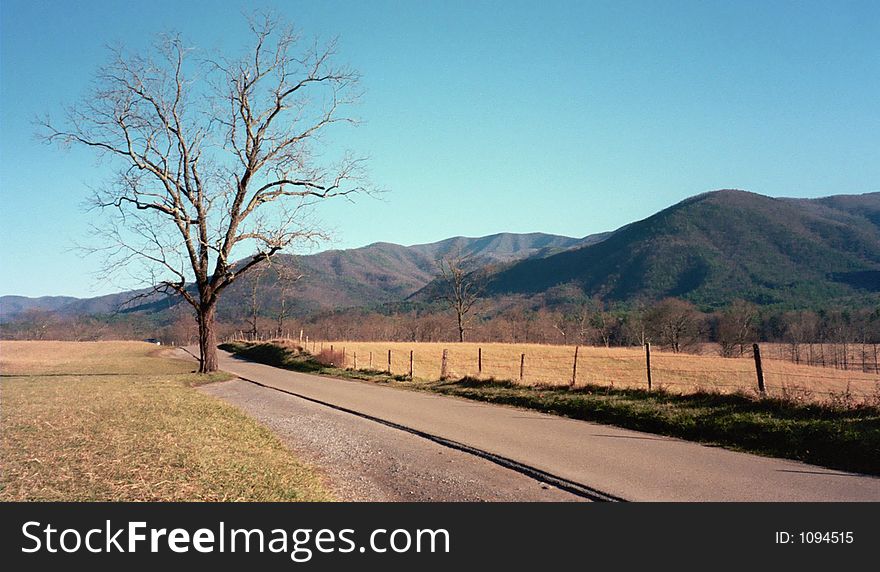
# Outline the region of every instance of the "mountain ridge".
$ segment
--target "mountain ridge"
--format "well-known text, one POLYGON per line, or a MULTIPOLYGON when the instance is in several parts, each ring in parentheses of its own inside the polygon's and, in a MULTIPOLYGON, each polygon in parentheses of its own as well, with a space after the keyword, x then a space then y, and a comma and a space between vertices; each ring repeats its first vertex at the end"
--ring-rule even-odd
MULTIPOLYGON (((609 302, 649 302, 676 296, 710 309, 722 307, 738 297, 762 305, 806 307, 837 300, 874 301, 880 291, 880 192, 812 198, 770 197, 733 188, 691 196, 654 214, 611 231, 577 238, 542 233, 500 233, 479 237, 455 236, 435 242, 406 246, 381 241, 353 249, 333 249, 310 255, 277 254, 273 262, 293 269, 304 277, 288 288, 287 306, 290 316, 305 316, 319 312, 350 307, 372 308, 399 303, 429 303, 437 294, 437 259, 456 253, 470 258, 487 276, 485 295, 495 298, 513 295, 534 296, 564 285, 573 285, 588 297, 598 296, 609 302)), ((114 313, 132 292, 89 298, 0 296, 0 318, 7 320, 32 308, 67 315, 114 313)), ((247 277, 231 286, 221 301, 219 312, 222 319, 240 320, 250 307, 247 277)), ((260 281, 260 306, 265 312, 280 304, 281 290, 268 272, 260 281)), ((177 302, 156 295, 121 311, 161 312, 177 302)))
MULTIPOLYGON (((453 237, 432 243, 404 246, 388 242, 378 242, 354 249, 332 249, 309 255, 278 254, 272 261, 294 269, 304 277, 292 289, 298 294, 292 301, 292 313, 300 315, 333 307, 370 306, 402 299, 421 288, 436 276, 436 259, 458 251, 481 264, 511 261, 523 257, 539 255, 550 249, 561 250, 587 241, 598 240, 595 235, 579 238, 543 233, 508 233, 504 232, 480 237, 453 237)), ((119 311, 130 312, 149 307, 165 308, 158 295, 124 308, 124 302, 133 295, 144 291, 131 291, 89 298, 0 296, 0 318, 7 320, 29 310, 46 311, 64 315, 113 313, 119 311)), ((234 316, 248 286, 242 282, 235 282, 221 301, 220 313, 234 316)), ((265 292, 272 298, 271 276, 263 277, 265 292)))
POLYGON ((821 297, 841 297, 852 293, 845 278, 850 273, 880 272, 880 193, 812 199, 773 198, 741 190, 722 190, 696 195, 619 229, 600 242, 540 259, 521 261, 491 276, 487 290, 490 294, 534 294, 562 284, 576 284, 587 295, 614 301, 655 300, 665 297, 682 297, 706 306, 717 307, 741 297, 764 305, 821 297))

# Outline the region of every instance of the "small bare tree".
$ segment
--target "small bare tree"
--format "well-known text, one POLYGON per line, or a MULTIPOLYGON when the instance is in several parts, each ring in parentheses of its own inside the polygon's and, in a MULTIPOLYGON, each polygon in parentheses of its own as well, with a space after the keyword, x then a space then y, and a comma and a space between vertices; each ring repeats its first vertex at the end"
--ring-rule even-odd
POLYGON ((598 339, 606 348, 610 347, 612 336, 614 334, 617 323, 616 317, 607 310, 604 302, 600 298, 596 297, 589 302, 590 318, 590 323, 596 333, 598 339))
POLYGON ((624 330, 626 338, 626 343, 644 346, 649 339, 648 309, 645 303, 641 301, 636 301, 625 315, 624 330))
POLYGON ((700 315, 697 309, 689 302, 673 298, 668 298, 659 302, 650 309, 646 318, 650 330, 656 339, 661 343, 671 348, 674 353, 679 353, 689 345, 695 343, 700 330, 700 315))
MULTIPOLYGON (((818 338, 819 318, 813 311, 796 311, 783 313, 783 318, 785 325, 785 337, 789 343, 791 354, 791 361, 797 363, 801 362, 801 345, 805 343, 811 343, 818 338)), ((829 316, 838 327, 834 329, 838 335, 834 339, 843 341, 844 348, 846 348, 846 338, 843 334, 846 330, 844 320, 833 320, 840 315, 833 313, 829 316)), ((835 360, 838 352, 835 347, 835 360)))
POLYGON ((722 313, 718 320, 716 333, 722 357, 733 357, 737 349, 739 356, 743 356, 748 342, 752 341, 756 333, 756 323, 759 315, 757 306, 743 300, 737 299, 722 313))
POLYGON ((137 260, 146 266, 135 273, 147 277, 157 291, 179 295, 194 308, 199 330, 200 372, 217 370, 215 316, 218 300, 224 290, 259 263, 300 242, 326 238, 307 215, 309 206, 325 199, 365 191, 363 160, 348 154, 319 161, 315 142, 335 124, 356 122, 343 111, 359 98, 358 73, 334 63, 335 42, 323 47, 306 41, 270 16, 249 21, 254 43, 240 59, 197 59, 178 36, 163 37, 149 58, 114 50, 112 61, 98 72, 93 93, 71 109, 62 125, 48 118, 42 122, 42 134, 47 141, 88 147, 111 159, 118 168, 115 181, 95 194, 94 206, 114 213, 102 232, 108 272, 115 272, 137 260))
POLYGON ((563 343, 581 345, 589 343, 593 336, 594 330, 592 323, 591 305, 586 301, 582 300, 566 306, 562 311, 558 313, 552 325, 563 336, 563 343))
POLYGON ((440 296, 449 304, 455 315, 458 333, 459 342, 464 342, 465 334, 469 320, 471 311, 482 295, 484 284, 484 280, 475 266, 473 259, 461 253, 457 252, 440 258, 438 262, 440 277, 444 284, 440 296))
POLYGON ((273 264, 272 269, 274 274, 273 278, 278 289, 279 295, 279 303, 276 315, 277 323, 277 334, 279 337, 283 335, 283 331, 285 319, 288 317, 289 309, 287 305, 288 295, 294 283, 303 278, 303 275, 297 272, 292 267, 281 264, 273 264))
POLYGON ((260 289, 262 280, 268 268, 268 262, 255 264, 245 278, 248 290, 249 300, 249 306, 247 320, 249 327, 249 331, 250 339, 256 341, 259 333, 259 317, 262 301, 260 289))

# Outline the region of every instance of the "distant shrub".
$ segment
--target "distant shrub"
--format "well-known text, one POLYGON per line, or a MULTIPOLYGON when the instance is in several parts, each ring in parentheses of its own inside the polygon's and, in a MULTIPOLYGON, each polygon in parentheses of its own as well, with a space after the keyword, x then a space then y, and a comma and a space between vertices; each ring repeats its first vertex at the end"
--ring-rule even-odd
POLYGON ((324 349, 314 356, 314 360, 323 365, 333 367, 340 367, 344 368, 344 357, 343 352, 329 349, 324 349))

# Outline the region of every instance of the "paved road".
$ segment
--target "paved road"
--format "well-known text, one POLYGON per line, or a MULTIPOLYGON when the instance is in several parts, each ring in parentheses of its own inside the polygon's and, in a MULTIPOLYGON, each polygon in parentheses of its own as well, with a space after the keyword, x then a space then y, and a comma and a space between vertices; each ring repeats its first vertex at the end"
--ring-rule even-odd
POLYGON ((391 501, 582 501, 581 497, 553 487, 474 455, 449 448, 418 436, 357 416, 240 380, 203 385, 199 390, 231 403, 266 425, 303 459, 318 467, 328 478, 328 486, 341 500, 382 502, 391 501))
POLYGON ((223 353, 220 358, 221 368, 245 379, 307 399, 351 411, 497 456, 551 475, 598 493, 633 501, 814 501, 863 500, 880 501, 880 478, 842 472, 796 462, 739 453, 670 438, 512 408, 355 381, 335 379, 293 372, 237 359, 223 353))

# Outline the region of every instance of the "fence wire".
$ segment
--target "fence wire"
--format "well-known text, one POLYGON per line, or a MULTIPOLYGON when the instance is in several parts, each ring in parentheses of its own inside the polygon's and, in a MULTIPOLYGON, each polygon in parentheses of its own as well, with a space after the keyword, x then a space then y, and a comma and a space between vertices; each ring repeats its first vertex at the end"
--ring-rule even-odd
MULTIPOLYGON (((464 344, 383 342, 349 342, 311 340, 301 346, 314 354, 331 349, 344 356, 337 365, 355 368, 377 370, 426 380, 472 378, 536 385, 567 387, 596 386, 614 388, 648 388, 648 366, 644 348, 617 348, 558 346, 468 343, 464 344), (392 352, 389 369, 388 350, 392 352)), ((672 388, 677 392, 715 391, 755 393, 759 390, 755 363, 751 348, 743 357, 726 357, 658 351, 651 348, 651 389, 672 388)), ((880 397, 880 376, 877 372, 837 369, 793 363, 783 360, 763 358, 763 383, 767 394, 778 396, 795 393, 814 395, 880 397)))

